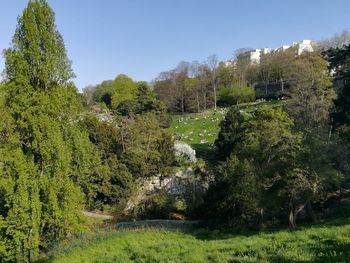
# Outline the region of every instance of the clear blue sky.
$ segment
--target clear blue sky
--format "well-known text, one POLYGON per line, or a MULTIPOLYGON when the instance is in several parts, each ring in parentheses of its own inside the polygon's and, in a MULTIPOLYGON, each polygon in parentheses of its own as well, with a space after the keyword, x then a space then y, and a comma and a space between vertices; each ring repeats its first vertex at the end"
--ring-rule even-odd
MULTIPOLYGON (((235 50, 242 47, 275 47, 304 39, 323 39, 343 30, 350 30, 350 0, 344 0, 154 0, 48 0, 56 15, 56 23, 59 30, 64 37, 69 56, 73 61, 73 68, 77 76, 75 83, 80 89, 90 84, 96 84, 107 79, 113 79, 117 74, 125 73, 137 80, 151 81, 162 71, 172 68, 182 60, 191 61, 195 60, 202 61, 215 52, 221 60, 231 57, 235 50)), ((16 19, 26 5, 27 0, 0 0, 0 50, 8 47, 16 25, 16 19)), ((2 72, 4 60, 0 59, 0 69, 2 72)))

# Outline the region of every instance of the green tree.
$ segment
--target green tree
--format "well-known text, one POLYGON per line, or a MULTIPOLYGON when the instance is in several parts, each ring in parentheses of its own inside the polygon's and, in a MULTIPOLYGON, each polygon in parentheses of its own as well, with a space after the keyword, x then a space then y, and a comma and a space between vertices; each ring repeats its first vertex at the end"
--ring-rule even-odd
POLYGON ((40 217, 41 207, 39 197, 39 187, 37 178, 33 164, 22 152, 18 134, 14 130, 15 126, 11 117, 0 102, 0 112, 2 119, 0 126, 0 200, 0 258, 4 261, 14 261, 23 262, 30 261, 38 255, 40 217))
MULTIPOLYGON (((253 117, 243 122, 238 122, 239 118, 234 117, 232 122, 240 125, 227 124, 221 127, 223 136, 221 142, 225 146, 235 143, 226 152, 232 155, 219 167, 213 190, 208 192, 213 194, 213 199, 220 209, 233 209, 233 204, 240 204, 246 212, 244 219, 249 214, 250 221, 257 217, 259 211, 262 219, 267 216, 272 217, 278 216, 282 211, 287 215, 289 224, 291 228, 295 227, 297 215, 307 207, 312 217, 311 202, 323 202, 339 189, 343 177, 335 168, 327 153, 328 149, 323 140, 309 140, 303 133, 296 131, 293 120, 288 114, 278 109, 273 109, 266 107, 262 107, 255 112, 253 117), (215 187, 232 188, 218 192, 215 187), (244 196, 242 186, 243 184, 246 190, 244 196)), ((243 215, 242 210, 237 209, 242 215, 235 214, 235 211, 218 211, 222 214, 233 217, 243 215)), ((236 115, 239 115, 236 108, 236 115)))
POLYGON ((288 94, 289 96, 286 107, 287 112, 294 118, 296 127, 305 132, 310 133, 314 131, 318 133, 329 123, 329 114, 335 98, 335 94, 330 77, 327 70, 328 66, 327 61, 325 60, 317 54, 307 53, 295 59, 295 60, 292 66, 292 71, 290 77, 293 80, 288 94))
POLYGON ((3 111, 7 112, 9 126, 4 128, 6 132, 1 134, 1 148, 4 153, 8 148, 12 149, 8 154, 16 156, 8 159, 1 154, 2 178, 13 177, 10 189, 6 181, 2 180, 0 187, 8 189, 13 192, 12 199, 5 199, 1 215, 5 223, 5 235, 8 254, 20 261, 31 261, 38 251, 39 243, 38 239, 40 235, 41 246, 45 246, 53 240, 63 238, 81 229, 82 218, 81 213, 84 202, 83 195, 74 178, 80 178, 78 166, 83 165, 74 155, 74 147, 80 147, 72 143, 87 135, 76 130, 81 108, 76 89, 70 81, 74 75, 67 56, 62 36, 56 29, 54 13, 45 0, 30 1, 18 20, 18 25, 10 48, 5 51, 5 80, 1 92, 3 96, 3 111))
POLYGON ((284 191, 293 191, 291 187, 287 188, 285 184, 289 174, 297 165, 297 159, 302 147, 302 138, 301 134, 293 132, 293 121, 286 113, 280 110, 276 110, 265 107, 258 110, 255 114, 254 118, 250 120, 247 124, 246 132, 240 150, 240 158, 245 159, 252 160, 256 176, 260 186, 261 192, 259 199, 261 210, 270 213, 274 213, 282 208, 285 201, 286 203, 286 195, 280 195, 284 191))
POLYGON ((97 85, 95 90, 93 96, 94 101, 98 103, 104 103, 106 107, 111 107, 112 100, 112 96, 114 91, 113 84, 113 80, 106 80, 108 81, 103 81, 101 84, 97 85))
POLYGON ((255 94, 254 89, 255 88, 244 85, 240 88, 237 84, 233 84, 233 85, 227 87, 223 87, 218 90, 218 103, 225 106, 230 105, 230 106, 235 105, 239 103, 246 102, 250 102, 254 100, 255 98, 255 94))
POLYGON ((217 139, 215 142, 215 146, 217 147, 217 151, 218 155, 221 159, 225 159, 231 155, 231 153, 235 151, 237 146, 241 142, 243 134, 243 129, 244 131, 243 125, 244 119, 240 112, 238 107, 235 106, 230 108, 226 115, 224 120, 220 123, 220 131, 217 139))
POLYGON ((155 93, 154 93, 146 82, 139 82, 137 85, 137 91, 136 100, 135 113, 138 114, 142 114, 150 112, 154 113, 157 117, 162 128, 166 128, 170 126, 171 122, 171 120, 167 112, 166 106, 165 106, 163 102, 157 99, 155 93))
MULTIPOLYGON (((134 184, 134 178, 127 167, 122 161, 120 157, 123 152, 122 135, 114 122, 105 122, 101 121, 93 114, 88 114, 84 120, 84 124, 89 132, 90 139, 96 147, 95 154, 97 154, 94 168, 87 172, 85 177, 81 177, 81 182, 79 183, 82 187, 87 197, 87 204, 89 208, 103 210, 105 204, 114 207, 118 206, 126 200, 132 192, 134 184)), ((93 156, 91 152, 89 154, 93 156)))
MULTIPOLYGON (((137 93, 137 83, 132 80, 132 79, 125 75, 120 75, 118 76, 117 76, 113 83, 113 89, 112 100, 111 105, 113 109, 117 109, 123 107, 128 107, 127 105, 128 103, 131 108, 133 105, 135 101, 137 93)), ((127 110, 127 112, 133 111, 132 107, 132 109, 127 110)))
POLYGON ((349 125, 350 123, 350 72, 350 45, 341 48, 335 49, 330 49, 326 54, 327 57, 330 64, 329 66, 330 70, 334 72, 334 79, 335 89, 337 94, 337 98, 335 101, 334 109, 332 113, 332 122, 334 126, 338 127, 342 125, 349 125))
POLYGON ((235 83, 234 69, 233 67, 225 66, 224 64, 220 64, 217 70, 218 86, 224 87, 228 87, 235 83))
POLYGON ((247 160, 240 161, 233 153, 225 162, 218 166, 215 183, 211 186, 207 195, 209 198, 207 201, 209 207, 207 211, 210 214, 226 218, 232 223, 251 223, 256 217, 259 211, 259 193, 258 184, 254 169, 251 162, 247 160))
POLYGON ((242 144, 239 157, 253 160, 256 176, 262 190, 260 207, 268 212, 274 213, 278 211, 282 208, 288 210, 288 221, 291 228, 295 227, 297 216, 307 205, 310 211, 312 202, 326 201, 330 193, 333 193, 339 189, 342 176, 334 167, 327 154, 327 149, 322 141, 315 140, 309 141, 308 137, 299 132, 295 132, 294 124, 292 119, 287 114, 280 110, 275 110, 266 108, 262 108, 257 111, 254 118, 247 125, 247 129, 242 144))

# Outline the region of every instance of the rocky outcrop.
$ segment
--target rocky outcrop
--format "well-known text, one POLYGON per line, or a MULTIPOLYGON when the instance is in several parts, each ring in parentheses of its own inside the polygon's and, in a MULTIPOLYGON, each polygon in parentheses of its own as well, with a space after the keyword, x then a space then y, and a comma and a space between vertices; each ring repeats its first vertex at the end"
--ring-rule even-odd
POLYGON ((125 213, 128 214, 137 206, 151 194, 157 191, 162 191, 166 193, 171 196, 178 197, 191 203, 196 199, 199 203, 209 186, 209 179, 200 172, 196 173, 193 168, 188 168, 188 169, 174 173, 164 178, 157 176, 139 181, 139 185, 138 190, 130 199, 127 204, 125 209, 125 213))

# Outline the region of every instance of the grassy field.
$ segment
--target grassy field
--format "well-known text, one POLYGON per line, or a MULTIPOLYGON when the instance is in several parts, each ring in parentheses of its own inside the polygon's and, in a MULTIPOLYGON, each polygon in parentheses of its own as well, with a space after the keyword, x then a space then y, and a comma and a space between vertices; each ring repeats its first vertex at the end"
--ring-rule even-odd
MULTIPOLYGON (((215 111, 212 109, 202 113, 197 113, 173 116, 172 126, 169 129, 175 138, 192 146, 196 150, 198 158, 208 159, 212 156, 213 150, 213 145, 218 135, 220 122, 224 117, 229 108, 219 108, 215 111)), ((275 102, 251 103, 240 104, 239 106, 243 114, 250 115, 255 110, 260 107, 266 106, 271 107, 279 107, 284 103, 280 101, 275 102)))
POLYGON ((246 232, 242 234, 215 231, 199 230, 191 232, 169 231, 152 229, 144 230, 105 231, 81 238, 62 245, 53 251, 54 258, 46 262, 60 263, 117 262, 125 263, 130 262, 150 263, 161 262, 186 262, 190 263, 209 262, 330 262, 350 262, 350 216, 341 220, 335 220, 315 226, 303 226, 294 231, 284 230, 257 232, 246 232))

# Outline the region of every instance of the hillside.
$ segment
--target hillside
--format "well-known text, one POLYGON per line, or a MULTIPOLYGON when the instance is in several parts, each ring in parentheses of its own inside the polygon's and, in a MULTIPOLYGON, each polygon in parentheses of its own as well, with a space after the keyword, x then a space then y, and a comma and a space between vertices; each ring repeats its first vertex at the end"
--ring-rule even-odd
POLYGON ((210 231, 201 229, 190 232, 170 231, 152 229, 144 230, 131 230, 106 232, 83 237, 72 242, 63 244, 53 251, 54 257, 50 262, 55 263, 72 262, 153 262, 257 262, 349 262, 350 254, 350 230, 349 217, 342 212, 341 219, 330 219, 314 226, 307 225, 300 227, 296 231, 282 230, 255 232, 246 232, 236 233, 221 231, 210 231))
MULTIPOLYGON (((220 130, 219 125, 227 112, 228 108, 218 108, 217 110, 211 109, 203 113, 193 113, 173 116, 172 124, 169 130, 173 135, 175 139, 191 145, 196 151, 197 157, 205 159, 211 159, 214 148, 213 146, 220 130)), ((273 108, 280 107, 284 104, 284 101, 272 101, 268 102, 262 102, 244 103, 239 105, 241 112, 247 117, 257 109, 264 106, 273 108)))

